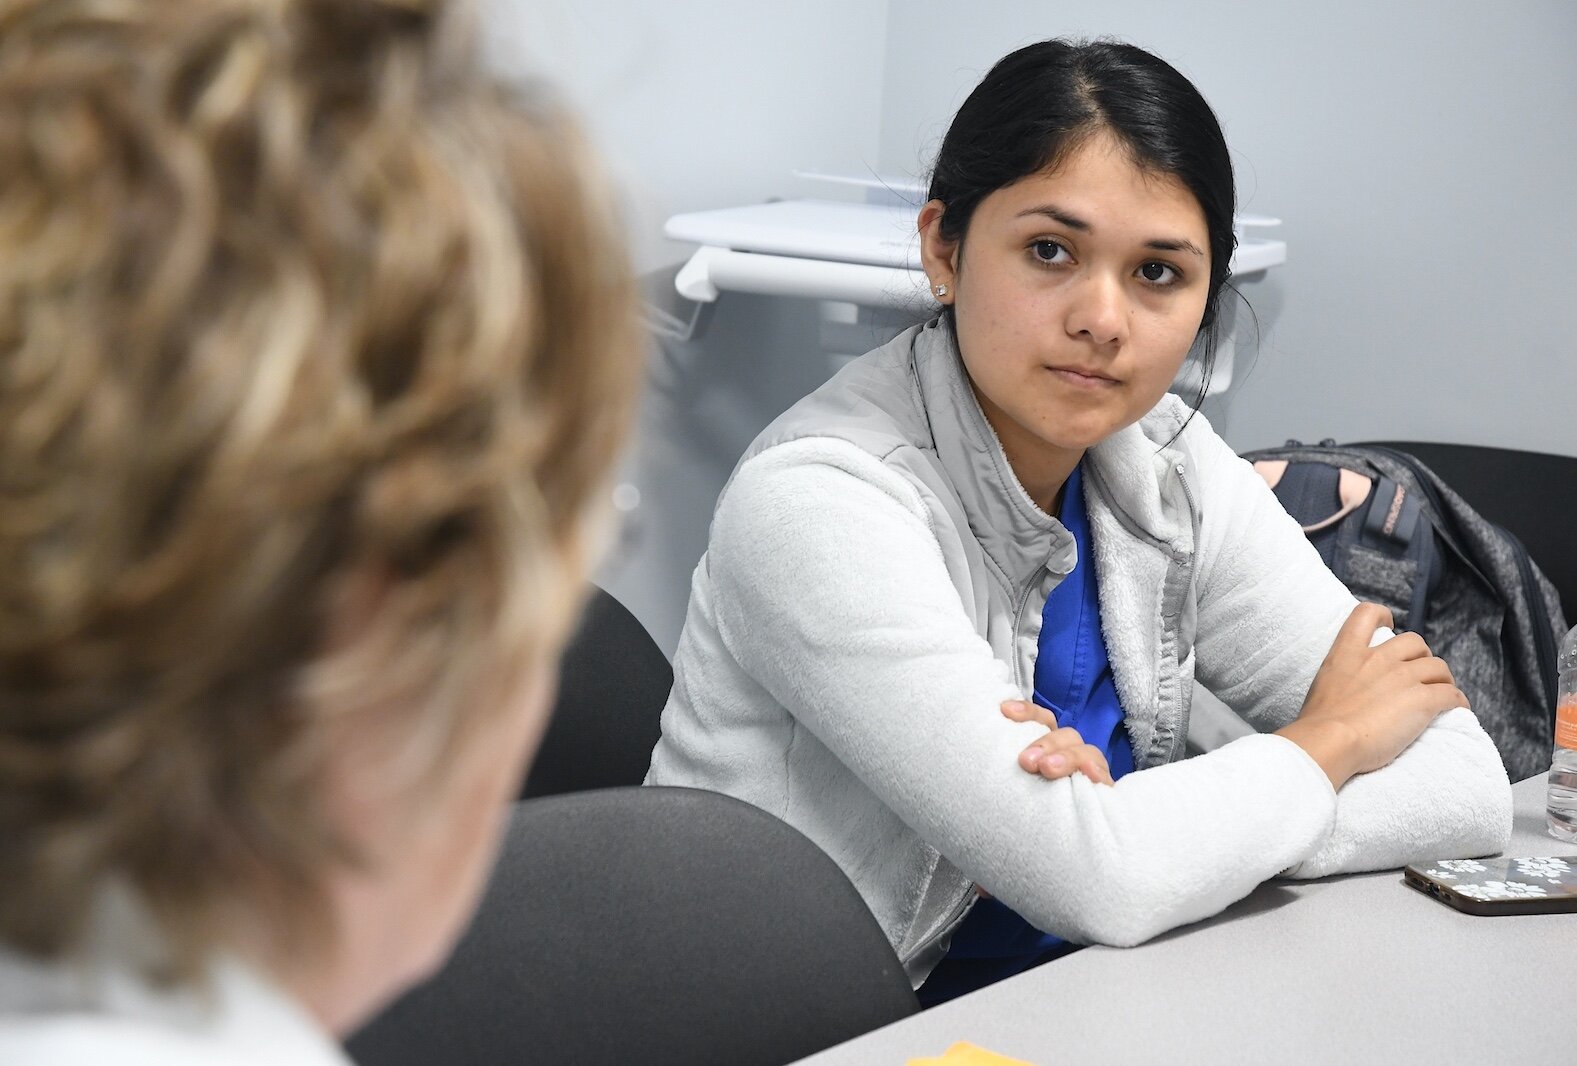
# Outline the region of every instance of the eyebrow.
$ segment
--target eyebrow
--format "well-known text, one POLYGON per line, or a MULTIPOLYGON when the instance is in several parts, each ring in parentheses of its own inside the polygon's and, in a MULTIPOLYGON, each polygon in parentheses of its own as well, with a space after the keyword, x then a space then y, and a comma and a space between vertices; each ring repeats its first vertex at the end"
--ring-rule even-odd
MULTIPOLYGON (((1017 217, 1025 217, 1031 215, 1043 215, 1071 229, 1085 233, 1091 232, 1093 228, 1088 222, 1071 214, 1052 204, 1043 204, 1020 211, 1017 217)), ((1188 252, 1205 259, 1205 253, 1190 240, 1174 238, 1172 239, 1153 239, 1144 243, 1146 248, 1162 251, 1188 252)))

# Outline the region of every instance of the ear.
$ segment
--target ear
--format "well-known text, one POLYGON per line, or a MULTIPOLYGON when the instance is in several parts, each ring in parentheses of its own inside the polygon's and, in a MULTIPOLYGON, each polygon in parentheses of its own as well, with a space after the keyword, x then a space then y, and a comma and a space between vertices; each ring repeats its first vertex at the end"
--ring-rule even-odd
POLYGON ((941 236, 939 224, 946 207, 941 200, 932 199, 923 206, 917 218, 922 265, 928 277, 933 298, 945 305, 953 302, 957 271, 958 245, 956 241, 948 241, 941 236), (936 286, 946 286, 946 295, 936 296, 936 286))

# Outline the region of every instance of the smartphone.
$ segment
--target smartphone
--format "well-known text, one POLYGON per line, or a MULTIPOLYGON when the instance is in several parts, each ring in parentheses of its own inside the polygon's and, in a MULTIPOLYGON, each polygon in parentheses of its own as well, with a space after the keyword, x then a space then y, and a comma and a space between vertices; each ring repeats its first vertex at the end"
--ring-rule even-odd
POLYGON ((1408 885, 1458 910, 1475 915, 1510 915, 1577 912, 1577 854, 1557 857, 1535 857, 1443 860, 1404 868, 1404 880, 1408 885))

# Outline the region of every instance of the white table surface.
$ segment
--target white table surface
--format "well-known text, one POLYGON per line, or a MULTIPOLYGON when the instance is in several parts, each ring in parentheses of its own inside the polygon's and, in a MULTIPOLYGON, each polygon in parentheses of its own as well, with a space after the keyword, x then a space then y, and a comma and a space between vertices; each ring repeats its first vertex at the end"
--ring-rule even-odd
MULTIPOLYGON (((1043 1066, 1059 1063, 1470 1063, 1492 1066, 1514 1062, 1542 1066, 1577 1062, 1577 914, 1481 917, 1462 914, 1404 885, 1399 870, 1305 882, 1271 881, 1219 915, 1126 950, 1093 946, 803 1060, 803 1066, 900 1066, 910 1057, 936 1056, 960 1039, 1043 1066)), ((1545 832, 1543 775, 1516 784, 1514 834, 1507 855, 1577 855, 1577 848, 1545 832)))

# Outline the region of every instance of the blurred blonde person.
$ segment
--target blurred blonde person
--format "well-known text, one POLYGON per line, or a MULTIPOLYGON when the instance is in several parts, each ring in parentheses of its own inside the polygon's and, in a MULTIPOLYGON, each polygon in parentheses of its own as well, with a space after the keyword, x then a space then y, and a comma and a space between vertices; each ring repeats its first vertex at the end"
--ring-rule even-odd
POLYGON ((0 870, 0 1063, 343 1063, 334 1040, 441 962, 477 899, 510 798, 543 727, 555 664, 601 538, 609 469, 625 432, 637 369, 630 281, 603 186, 571 125, 538 95, 508 88, 480 72, 467 10, 436 0, 0 0, 0 870))

